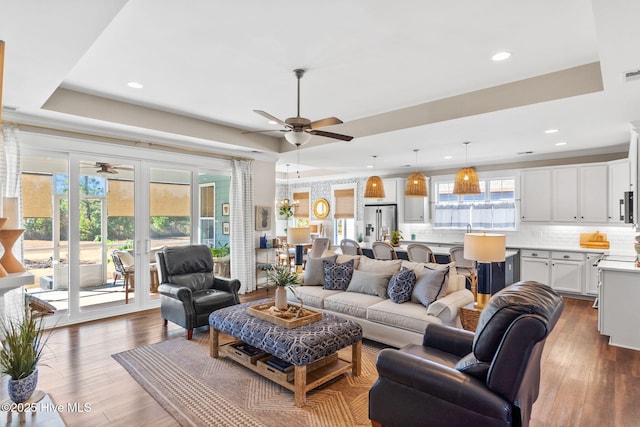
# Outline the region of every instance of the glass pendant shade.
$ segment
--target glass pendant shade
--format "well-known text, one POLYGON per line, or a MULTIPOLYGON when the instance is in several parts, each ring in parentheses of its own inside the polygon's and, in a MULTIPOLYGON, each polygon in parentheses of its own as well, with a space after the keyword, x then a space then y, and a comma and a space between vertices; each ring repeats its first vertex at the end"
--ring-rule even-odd
POLYGON ((372 198, 383 199, 385 196, 384 188, 382 180, 379 176, 372 176, 367 179, 365 188, 365 192, 364 197, 367 198, 372 198))
POLYGON ((408 197, 424 197, 428 196, 426 184, 426 179, 423 174, 418 172, 414 172, 408 177, 404 195, 408 197))
POLYGON ((466 167, 459 170, 456 175, 455 179, 454 184, 453 194, 461 195, 468 194, 481 194, 478 176, 474 168, 470 167, 466 167))

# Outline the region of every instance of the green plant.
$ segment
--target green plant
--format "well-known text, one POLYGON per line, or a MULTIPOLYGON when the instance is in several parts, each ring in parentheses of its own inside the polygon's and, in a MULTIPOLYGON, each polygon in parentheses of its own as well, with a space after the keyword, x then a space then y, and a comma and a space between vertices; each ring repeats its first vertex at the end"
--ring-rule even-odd
POLYGON ((280 286, 287 287, 291 288, 299 284, 299 278, 298 274, 291 271, 288 266, 276 266, 268 271, 267 274, 270 280, 272 280, 276 286, 280 286))
POLYGON ((404 239, 402 235, 401 231, 395 230, 391 232, 390 242, 393 244, 399 244, 400 240, 402 240, 404 239))
POLYGON ((359 243, 363 242, 364 238, 363 240, 363 236, 362 233, 359 233, 357 237, 357 242, 361 242, 359 243))
POLYGON ((229 255, 229 247, 228 243, 221 244, 219 241, 217 243, 218 247, 214 247, 210 248, 213 257, 224 257, 228 255, 229 255))
POLYGON ((27 302, 25 309, 24 316, 20 319, 5 319, 2 323, 2 330, 4 334, 5 340, 0 351, 0 372, 9 375, 12 379, 16 380, 25 378, 34 372, 38 365, 48 338, 44 336, 44 331, 42 323, 42 318, 34 318, 27 302))

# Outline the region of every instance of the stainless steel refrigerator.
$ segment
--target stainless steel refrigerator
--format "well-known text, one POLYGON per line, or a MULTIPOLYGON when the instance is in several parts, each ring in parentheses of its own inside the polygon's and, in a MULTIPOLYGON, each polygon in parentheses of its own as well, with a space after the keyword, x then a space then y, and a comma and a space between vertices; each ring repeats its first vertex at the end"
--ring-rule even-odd
POLYGON ((397 230, 397 204, 383 204, 379 205, 364 205, 365 241, 370 242, 383 240, 383 234, 389 235, 392 231, 397 230))

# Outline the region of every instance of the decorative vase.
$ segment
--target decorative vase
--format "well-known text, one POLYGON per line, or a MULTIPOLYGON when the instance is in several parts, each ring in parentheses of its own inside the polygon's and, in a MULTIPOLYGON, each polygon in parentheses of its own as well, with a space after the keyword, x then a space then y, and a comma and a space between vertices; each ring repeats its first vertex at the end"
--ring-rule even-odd
POLYGON ((275 307, 278 309, 283 310, 287 309, 288 305, 287 300, 287 296, 286 287, 282 286, 276 286, 275 293, 275 307))
POLYGON ((24 378, 16 380, 10 378, 8 382, 8 394, 11 400, 15 403, 21 403, 27 401, 32 395, 36 388, 38 379, 38 369, 36 368, 33 373, 24 378))

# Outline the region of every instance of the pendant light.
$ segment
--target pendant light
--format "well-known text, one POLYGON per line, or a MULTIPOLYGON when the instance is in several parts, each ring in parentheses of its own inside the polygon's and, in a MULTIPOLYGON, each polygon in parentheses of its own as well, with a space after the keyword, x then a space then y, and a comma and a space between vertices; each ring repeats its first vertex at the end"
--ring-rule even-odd
POLYGON ((288 218, 292 216, 296 207, 298 206, 298 202, 294 200, 292 201, 288 198, 289 192, 289 164, 287 164, 286 179, 286 186, 287 190, 285 198, 280 202, 277 206, 279 210, 279 214, 288 218))
POLYGON ((366 182, 365 188, 365 192, 364 197, 367 198, 383 199, 385 197, 384 186, 382 180, 379 176, 375 175, 375 159, 378 157, 375 155, 371 157, 373 157, 374 167, 374 175, 368 178, 366 182))
POLYGON ((416 160, 415 164, 416 168, 415 172, 408 177, 404 195, 408 197, 424 197, 428 196, 426 184, 426 180, 425 176, 417 171, 417 157, 418 149, 414 149, 415 156, 416 160))
MULTIPOLYGON (((461 195, 468 194, 481 194, 477 173, 473 167, 466 166, 457 172, 454 183, 453 194, 461 195)), ((465 163, 468 165, 468 147, 469 141, 464 142, 466 157, 465 163)))

